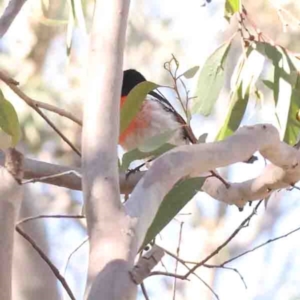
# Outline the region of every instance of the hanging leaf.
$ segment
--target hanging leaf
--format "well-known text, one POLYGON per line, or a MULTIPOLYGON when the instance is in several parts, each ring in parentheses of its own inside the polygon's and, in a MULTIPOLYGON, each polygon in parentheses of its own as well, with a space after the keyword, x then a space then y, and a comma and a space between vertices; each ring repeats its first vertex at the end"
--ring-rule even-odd
POLYGON ((86 33, 86 26, 84 12, 82 4, 82 0, 71 0, 72 10, 73 14, 75 14, 75 21, 77 26, 85 33, 86 33))
POLYGON ((5 99, 3 94, 1 90, 0 91, 0 127, 4 132, 10 136, 11 136, 11 142, 10 146, 15 146, 18 142, 20 138, 21 134, 21 132, 19 123, 17 115, 15 110, 11 103, 5 99))
POLYGON ((134 149, 132 150, 127 152, 123 155, 121 168, 120 170, 124 172, 129 169, 130 164, 134 161, 152 157, 155 158, 156 158, 166 152, 174 148, 175 146, 170 144, 166 144, 155 150, 156 151, 148 152, 142 152, 138 149, 134 149))
POLYGON ((180 127, 173 129, 168 130, 163 132, 162 133, 149 138, 140 145, 139 144, 138 148, 141 152, 145 152, 147 153, 152 152, 161 147, 168 142, 181 127, 180 125, 180 127))
POLYGON ((263 82, 273 90, 274 98, 276 109, 275 115, 281 127, 284 131, 283 136, 284 141, 293 146, 297 139, 300 128, 300 124, 297 118, 297 113, 300 107, 300 101, 299 97, 300 95, 299 72, 298 74, 299 65, 298 61, 294 57, 289 55, 284 48, 260 42, 256 44, 256 49, 266 56, 272 63, 274 67, 274 79, 272 83, 263 82))
POLYGON ((239 87, 236 93, 234 93, 230 102, 229 113, 228 111, 227 117, 217 137, 217 140, 222 140, 231 135, 238 129, 242 120, 248 103, 249 97, 249 93, 251 85, 249 85, 244 96, 243 95, 243 82, 242 82, 239 87))
POLYGON ((262 80, 262 81, 265 85, 267 87, 273 91, 274 89, 274 83, 272 81, 268 80, 262 80))
POLYGON ((230 99, 228 112, 224 123, 219 133, 218 132, 217 140, 222 140, 237 130, 242 120, 248 104, 250 93, 253 88, 255 83, 258 79, 263 69, 264 63, 264 57, 262 56, 251 48, 248 48, 246 54, 247 55, 242 54, 238 64, 235 69, 234 73, 232 77, 232 89, 230 99))
POLYGON ((194 77, 198 71, 200 67, 199 66, 195 66, 191 68, 183 73, 182 76, 183 76, 187 79, 190 79, 194 77))
POLYGON ((67 29, 66 43, 67 51, 67 56, 69 56, 71 52, 73 35, 74 30, 75 26, 78 26, 85 34, 86 32, 86 27, 84 14, 82 4, 82 0, 68 0, 68 1, 70 8, 68 24, 67 29))
POLYGON ((289 66, 290 70, 290 78, 291 76, 290 82, 293 82, 291 95, 290 104, 288 112, 287 122, 283 140, 290 145, 294 145, 297 142, 300 131, 300 123, 298 120, 298 115, 300 108, 300 75, 297 71, 296 64, 298 63, 290 57, 287 52, 283 48, 283 52, 289 66))
POLYGON ((72 46, 73 33, 74 29, 75 21, 73 13, 70 12, 69 15, 68 25, 67 27, 66 44, 66 48, 67 56, 69 56, 71 52, 72 46))
POLYGON ((280 95, 281 85, 285 82, 291 85, 291 86, 295 84, 296 77, 291 76, 290 72, 290 68, 285 56, 282 48, 278 46, 274 46, 268 43, 262 42, 256 42, 256 50, 266 57, 270 60, 273 66, 274 70, 273 81, 269 82, 263 81, 270 89, 272 85, 272 88, 274 97, 275 105, 277 105, 280 95))
POLYGON ((226 0, 225 3, 225 10, 224 15, 227 21, 230 21, 231 17, 236 13, 241 11, 241 4, 240 0, 226 0))
POLYGON ((160 86, 152 82, 146 81, 139 84, 132 89, 127 97, 127 98, 123 105, 122 105, 120 117, 120 133, 124 132, 124 131, 129 125, 136 115, 139 112, 143 102, 149 92, 159 87, 160 86))
POLYGON ((202 114, 206 116, 210 114, 224 84, 225 76, 224 72, 225 64, 231 44, 232 43, 225 43, 218 48, 206 61, 203 67, 200 72, 198 80, 196 95, 197 96, 193 103, 192 112, 196 114, 202 114))
POLYGON ((178 182, 173 188, 165 197, 152 223, 147 232, 146 236, 142 245, 140 249, 142 249, 158 235, 161 231, 180 211, 200 190, 206 178, 192 178, 182 181, 178 182))

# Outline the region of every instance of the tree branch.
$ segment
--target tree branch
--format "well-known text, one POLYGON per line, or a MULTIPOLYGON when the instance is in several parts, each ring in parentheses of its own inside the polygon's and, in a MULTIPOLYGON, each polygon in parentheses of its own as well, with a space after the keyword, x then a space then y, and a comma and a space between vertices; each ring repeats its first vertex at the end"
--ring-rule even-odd
POLYGON ((108 1, 100 0, 95 2, 95 8, 91 33, 87 83, 87 99, 84 108, 82 143, 83 155, 82 163, 83 169, 83 188, 85 203, 87 223, 90 245, 90 251, 86 295, 90 300, 97 299, 134 299, 138 289, 129 276, 129 271, 132 266, 136 253, 129 250, 131 241, 130 226, 131 220, 126 215, 120 200, 117 147, 119 134, 119 115, 124 43, 130 0, 118 0, 108 1))
MULTIPOLYGON (((63 187, 68 188, 74 190, 81 190, 81 179, 70 171, 74 171, 80 174, 81 173, 81 169, 74 167, 73 168, 61 165, 53 164, 27 158, 24 158, 24 179, 30 180, 34 179, 35 182, 41 182, 63 187), (54 175, 64 173, 67 174, 59 177, 55 177, 54 175)), ((140 179, 146 172, 138 172, 133 174, 132 174, 127 178, 125 173, 119 174, 120 187, 122 194, 130 194, 134 187, 140 179)), ((0 150, 0 166, 4 166, 4 153, 0 150)))
MULTIPOLYGON (((14 244, 14 229, 17 217, 18 217, 22 199, 22 188, 17 182, 17 181, 9 171, 4 167, 0 167, 0 240, 0 299, 5 299, 10 300, 12 292, 11 290, 12 278, 12 260, 14 244)), ((10 149, 8 152, 8 157, 10 154, 10 149)), ((10 163, 14 163, 13 159, 10 163)), ((21 160, 21 167, 22 165, 22 158, 21 160)))
POLYGON ((47 256, 40 248, 31 237, 22 230, 21 229, 19 226, 16 226, 16 231, 26 240, 27 240, 34 249, 45 262, 49 267, 55 276, 60 282, 66 291, 70 298, 70 299, 75 300, 77 300, 76 299, 71 290, 65 279, 60 273, 59 271, 47 256))
POLYGON ((214 198, 229 204, 233 204, 242 207, 250 200, 263 198, 270 194, 272 190, 289 186, 293 183, 298 181, 300 177, 300 153, 294 148, 280 141, 278 131, 271 125, 257 125, 241 128, 233 135, 223 141, 197 145, 191 145, 181 146, 173 149, 155 160, 152 166, 146 174, 139 182, 132 193, 130 199, 124 204, 129 216, 137 218, 136 232, 139 246, 140 246, 148 229, 151 224, 164 197, 167 193, 178 180, 187 176, 196 176, 209 170, 239 162, 244 160, 251 156, 254 152, 259 151, 267 159, 272 162, 272 165, 267 166, 262 175, 253 180, 238 184, 231 184, 230 188, 226 188, 218 179, 212 178, 208 178, 203 186, 203 190, 214 198), (222 187, 222 193, 219 191, 222 187))
POLYGON ((57 127, 41 110, 39 107, 41 103, 38 103, 34 100, 27 96, 17 85, 18 83, 5 74, 4 72, 0 71, 0 79, 7 85, 29 106, 38 113, 53 130, 61 137, 63 141, 67 143, 70 147, 77 155, 81 156, 80 152, 72 143, 57 127))
POLYGON ((17 15, 21 9, 24 4, 25 4, 26 0, 10 0, 3 14, 0 19, 0 38, 2 38, 9 28, 17 15))

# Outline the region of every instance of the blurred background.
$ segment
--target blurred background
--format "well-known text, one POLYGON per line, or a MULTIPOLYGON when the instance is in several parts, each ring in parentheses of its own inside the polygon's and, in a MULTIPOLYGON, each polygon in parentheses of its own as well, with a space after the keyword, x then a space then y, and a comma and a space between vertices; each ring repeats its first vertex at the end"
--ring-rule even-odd
MULTIPOLYGON (((20 83, 21 89, 33 99, 53 104, 81 117, 85 96, 84 85, 89 33, 94 1, 82 0, 83 15, 78 25, 70 26, 70 2, 57 0, 28 1, 0 43, 0 66, 20 83)), ((170 0, 132 0, 127 35, 124 68, 136 68, 144 74, 147 79, 162 84, 169 84, 170 80, 162 65, 174 54, 178 60, 182 72, 196 65, 202 66, 208 55, 220 44, 231 36, 237 26, 235 21, 229 26, 224 17, 224 1, 214 0, 209 3, 201 0, 174 1, 170 0)), ((247 289, 236 272, 230 270, 201 268, 196 273, 206 284, 193 275, 186 281, 176 280, 176 298, 173 296, 174 279, 170 277, 156 276, 146 279, 145 284, 150 299, 210 299, 232 300, 236 299, 255 300, 293 300, 300 299, 299 273, 300 269, 300 251, 299 233, 268 245, 227 265, 238 270, 244 278, 247 289)), ((218 202, 203 193, 199 193, 163 231, 156 242, 176 254, 181 229, 180 258, 199 262, 225 240, 252 211, 253 206, 245 208, 243 212, 218 202)), ((68 256, 86 238, 85 221, 65 219, 48 219, 28 222, 23 227, 39 244, 66 278, 77 299, 83 299, 87 261, 88 247, 87 242, 72 256, 66 269, 68 256)), ((270 199, 266 209, 262 204, 247 228, 243 229, 235 239, 208 263, 218 264, 269 239, 285 233, 299 226, 299 190, 288 191, 284 190, 275 193, 270 199)), ((19 148, 29 157, 48 162, 79 167, 80 160, 37 114, 0 82, 5 97, 15 105, 22 126, 23 136, 19 148)), ((51 300, 68 298, 50 270, 22 237, 16 236, 14 275, 14 300, 39 299, 51 300)), ((288 26, 285 33, 275 8, 278 3, 300 19, 300 3, 296 1, 249 1, 243 1, 254 23, 277 43, 295 52, 300 52, 299 37, 299 26, 288 26)), ((36 183, 27 187, 20 218, 41 214, 80 214, 82 205, 81 193, 53 186, 36 183)), ((197 116, 191 121, 195 134, 208 133, 212 141, 226 114, 227 97, 231 74, 241 50, 237 42, 230 54, 227 83, 212 115, 206 118, 197 116)), ((221 170, 228 181, 242 181, 256 176, 264 168, 265 162, 261 159, 253 165, 240 164, 221 170)), ((274 122, 274 115, 268 106, 272 101, 271 96, 266 92, 263 103, 255 109, 255 114, 248 112, 242 124, 252 124, 258 122, 274 122)), ((52 121, 80 148, 80 127, 68 120, 47 112, 52 121)), ((175 261, 166 255, 156 269, 174 273, 175 261)), ((196 77, 186 82, 189 89, 194 92, 196 77)), ((0 12, 4 10, 8 1, 0 0, 0 12)), ((184 274, 186 270, 178 265, 178 274, 184 274)), ((140 291, 138 299, 145 299, 140 291)))

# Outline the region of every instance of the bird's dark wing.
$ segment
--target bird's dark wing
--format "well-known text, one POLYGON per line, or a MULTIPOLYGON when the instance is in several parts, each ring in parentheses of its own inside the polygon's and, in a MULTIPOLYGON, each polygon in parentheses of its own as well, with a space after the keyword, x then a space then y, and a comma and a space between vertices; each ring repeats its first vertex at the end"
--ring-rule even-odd
POLYGON ((152 91, 148 94, 152 96, 163 105, 166 110, 174 114, 178 123, 180 123, 182 126, 184 138, 189 140, 192 144, 196 144, 197 143, 197 139, 194 134, 191 128, 186 122, 183 118, 174 108, 168 100, 164 97, 153 91, 152 91))

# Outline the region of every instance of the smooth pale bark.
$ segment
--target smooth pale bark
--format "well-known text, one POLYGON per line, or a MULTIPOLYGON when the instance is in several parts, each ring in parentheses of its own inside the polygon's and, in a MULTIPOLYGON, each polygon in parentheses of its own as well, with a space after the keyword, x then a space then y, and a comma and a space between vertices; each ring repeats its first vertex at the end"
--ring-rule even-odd
POLYGON ((150 169, 146 174, 139 182, 133 191, 129 200, 125 203, 125 207, 129 215, 138 221, 135 230, 138 247, 143 241, 147 230, 151 224, 164 197, 176 182, 181 178, 188 176, 195 176, 209 170, 229 165, 246 159, 258 150, 267 159, 277 166, 272 165, 266 168, 261 178, 258 177, 251 185, 247 182, 233 185, 228 189, 221 183, 214 178, 215 184, 203 186, 203 190, 208 193, 213 197, 229 204, 234 204, 242 208, 250 198, 244 196, 252 193, 259 197, 270 193, 270 189, 279 188, 290 185, 299 180, 300 176, 300 153, 294 148, 280 141, 277 129, 271 125, 256 125, 239 129, 236 133, 225 140, 220 142, 178 147, 156 159, 150 169), (249 191, 248 194, 240 187, 245 184, 245 189, 249 191), (221 185, 222 187, 222 193, 218 192, 221 185), (281 181, 285 178, 285 182, 281 181))
POLYGON ((116 0, 108 1, 100 0, 95 2, 95 8, 90 43, 87 83, 87 96, 84 105, 83 133, 82 138, 83 160, 83 188, 90 245, 90 251, 86 292, 86 297, 92 300, 96 299, 115 300, 135 299, 136 293, 136 286, 130 278, 129 271, 133 265, 135 254, 129 250, 132 236, 130 229, 131 220, 126 215, 120 201, 119 177, 117 159, 117 148, 119 132, 119 116, 120 96, 122 77, 123 55, 128 13, 130 0, 116 0))
MULTIPOLYGON (((81 180, 79 177, 71 173, 71 171, 75 171, 81 174, 81 168, 72 167, 61 165, 53 164, 32 159, 26 158, 24 160, 24 180, 28 179, 37 178, 36 182, 40 182, 50 184, 67 188, 74 190, 82 190, 81 180), (65 173, 64 175, 57 177, 41 179, 44 177, 52 176, 61 173, 65 173)), ((145 172, 139 172, 132 174, 127 178, 125 173, 119 174, 119 178, 121 193, 125 194, 129 194, 145 172)), ((0 166, 4 166, 4 160, 5 158, 4 153, 0 150, 0 166)))
POLYGON ((22 195, 22 188, 16 181, 10 173, 4 168, 0 167, 0 238, 0 299, 10 300, 12 293, 11 289, 12 281, 12 261, 14 241, 14 236, 15 224, 19 211, 21 203, 22 195))

